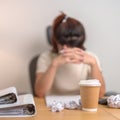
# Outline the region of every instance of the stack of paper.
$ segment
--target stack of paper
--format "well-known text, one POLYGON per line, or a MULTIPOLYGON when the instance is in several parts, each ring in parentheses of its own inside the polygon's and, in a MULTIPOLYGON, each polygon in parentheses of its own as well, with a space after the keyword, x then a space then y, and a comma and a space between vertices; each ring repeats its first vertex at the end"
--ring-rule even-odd
POLYGON ((33 95, 31 94, 17 95, 17 91, 15 87, 9 87, 9 88, 2 90, 0 90, 0 117, 21 117, 34 116, 36 113, 36 109, 33 97, 33 95))

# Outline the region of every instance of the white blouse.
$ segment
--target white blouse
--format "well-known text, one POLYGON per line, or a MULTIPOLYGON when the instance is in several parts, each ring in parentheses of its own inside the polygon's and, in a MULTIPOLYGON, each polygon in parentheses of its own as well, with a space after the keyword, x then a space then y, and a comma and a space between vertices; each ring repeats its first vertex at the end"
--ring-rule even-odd
MULTIPOLYGON (((78 84, 80 80, 87 80, 91 78, 90 74, 91 70, 91 67, 89 65, 81 63, 82 64, 76 64, 70 63, 59 67, 56 73, 55 79, 53 83, 52 87, 48 94, 78 94, 80 93, 79 86, 79 84, 78 84)), ((43 52, 39 57, 37 64, 37 68, 36 72, 39 73, 44 73, 48 68, 52 61, 57 55, 58 54, 56 54, 51 51, 45 51, 47 52, 43 52)), ((100 63, 98 57, 94 54, 90 52, 86 51, 89 55, 90 54, 95 57, 98 65, 101 71, 100 63)))

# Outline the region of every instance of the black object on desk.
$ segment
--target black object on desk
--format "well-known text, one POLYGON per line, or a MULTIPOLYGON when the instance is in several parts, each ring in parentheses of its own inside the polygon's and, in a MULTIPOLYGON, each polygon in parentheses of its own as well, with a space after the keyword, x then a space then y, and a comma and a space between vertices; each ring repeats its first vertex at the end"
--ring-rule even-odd
POLYGON ((104 98, 100 98, 98 102, 99 104, 103 105, 107 105, 107 98, 112 95, 115 95, 120 94, 120 93, 113 91, 108 91, 110 92, 106 92, 104 96, 106 96, 104 98))

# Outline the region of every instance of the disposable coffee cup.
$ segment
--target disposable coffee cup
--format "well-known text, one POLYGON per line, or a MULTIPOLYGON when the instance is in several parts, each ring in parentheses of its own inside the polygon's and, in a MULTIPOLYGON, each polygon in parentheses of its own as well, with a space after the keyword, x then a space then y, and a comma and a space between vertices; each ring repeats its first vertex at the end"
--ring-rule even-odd
POLYGON ((82 106, 82 110, 87 111, 92 111, 90 112, 94 111, 97 111, 98 105, 99 93, 101 84, 100 84, 99 80, 95 79, 92 79, 88 80, 82 80, 79 82, 80 88, 80 93, 82 106))

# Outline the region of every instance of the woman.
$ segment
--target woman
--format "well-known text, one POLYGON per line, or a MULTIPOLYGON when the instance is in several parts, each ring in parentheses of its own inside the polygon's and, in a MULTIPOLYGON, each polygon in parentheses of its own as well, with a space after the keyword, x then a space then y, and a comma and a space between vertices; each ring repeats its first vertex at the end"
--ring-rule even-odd
POLYGON ((97 56, 90 52, 86 51, 84 46, 85 38, 85 31, 83 25, 77 20, 73 18, 69 17, 67 17, 63 12, 61 15, 57 16, 53 23, 53 30, 52 41, 53 49, 50 51, 45 52, 41 54, 38 60, 37 72, 36 76, 35 87, 35 92, 37 96, 42 97, 46 95, 47 94, 75 94, 79 94, 79 86, 78 84, 80 80, 87 80, 91 78, 94 78, 99 80, 101 84, 100 94, 100 98, 104 96, 105 90, 105 85, 102 74, 99 61, 97 57, 97 56))

